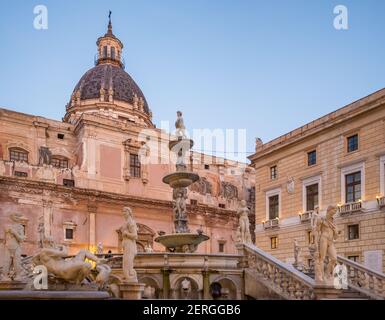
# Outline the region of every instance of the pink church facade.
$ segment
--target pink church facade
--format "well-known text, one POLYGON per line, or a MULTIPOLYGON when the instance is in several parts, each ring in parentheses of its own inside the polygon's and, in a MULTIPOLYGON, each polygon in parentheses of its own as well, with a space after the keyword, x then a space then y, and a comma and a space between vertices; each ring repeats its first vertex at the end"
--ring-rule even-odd
MULTIPOLYGON (((132 209, 139 228, 138 250, 143 251, 150 247, 155 251, 164 251, 163 247, 153 240, 161 232, 172 233, 172 189, 162 182, 162 178, 175 170, 175 161, 168 149, 169 134, 155 127, 152 121, 152 113, 141 90, 124 69, 121 57, 123 45, 112 32, 112 27, 110 23, 107 33, 97 41, 98 57, 94 67, 85 73, 76 86, 67 105, 63 122, 0 108, 0 225, 6 224, 12 211, 22 213, 25 219, 24 223, 27 239, 23 247, 23 254, 30 255, 39 247, 39 224, 44 226, 44 237, 52 237, 57 242, 67 245, 71 254, 82 248, 94 250, 101 245, 104 252, 120 253, 120 240, 118 230, 123 221, 122 208, 129 205, 132 209)), ((188 214, 191 232, 201 228, 211 239, 199 246, 198 253, 236 253, 234 242, 238 218, 236 212, 241 199, 247 200, 251 210, 250 216, 252 234, 254 226, 254 170, 245 164, 191 151, 188 161, 193 171, 199 174, 201 179, 189 188, 188 214)), ((0 242, 5 238, 1 230, 0 242)))

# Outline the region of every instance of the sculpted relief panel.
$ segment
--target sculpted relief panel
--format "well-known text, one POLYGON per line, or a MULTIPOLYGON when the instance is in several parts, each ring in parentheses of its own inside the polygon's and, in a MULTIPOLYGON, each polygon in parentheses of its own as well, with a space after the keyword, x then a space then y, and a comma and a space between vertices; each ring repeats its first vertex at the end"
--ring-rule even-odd
POLYGON ((213 194, 213 188, 211 183, 205 177, 201 177, 199 180, 194 183, 189 187, 191 191, 193 191, 199 193, 203 195, 208 194, 213 194))
POLYGON ((220 192, 220 196, 221 196, 227 199, 238 199, 238 188, 232 184, 228 182, 222 181, 221 183, 220 192))

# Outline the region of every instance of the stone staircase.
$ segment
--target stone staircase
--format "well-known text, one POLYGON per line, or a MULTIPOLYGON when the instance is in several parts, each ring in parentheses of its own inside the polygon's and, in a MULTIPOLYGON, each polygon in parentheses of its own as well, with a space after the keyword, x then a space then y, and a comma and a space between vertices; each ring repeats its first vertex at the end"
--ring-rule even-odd
MULTIPOLYGON (((297 270, 292 266, 285 263, 255 246, 250 244, 237 244, 238 253, 242 256, 240 265, 245 271, 245 294, 248 298, 261 299, 278 299, 301 300, 312 300, 322 298, 319 294, 318 287, 314 279, 297 270)), ((368 299, 385 300, 385 274, 374 271, 348 259, 339 256, 338 261, 346 265, 348 272, 348 282, 349 288, 346 290, 341 290, 336 298, 341 299, 368 299)))

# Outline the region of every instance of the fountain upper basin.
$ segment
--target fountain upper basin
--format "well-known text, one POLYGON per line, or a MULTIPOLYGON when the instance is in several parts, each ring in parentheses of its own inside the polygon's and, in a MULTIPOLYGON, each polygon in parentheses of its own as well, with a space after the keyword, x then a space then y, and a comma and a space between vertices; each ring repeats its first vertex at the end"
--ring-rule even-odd
POLYGON ((180 149, 187 150, 191 149, 193 147, 194 143, 194 141, 190 139, 184 139, 180 138, 177 140, 173 140, 169 141, 169 149, 172 151, 177 153, 180 149))
POLYGON ((182 188, 187 187, 193 183, 199 180, 199 175, 196 174, 191 172, 182 171, 179 171, 172 173, 164 177, 162 181, 167 184, 172 188, 182 188))
POLYGON ((175 234, 170 234, 159 236, 154 240, 159 243, 160 243, 167 248, 168 251, 175 252, 195 252, 199 244, 204 241, 206 241, 210 238, 207 235, 195 233, 173 233, 175 234))

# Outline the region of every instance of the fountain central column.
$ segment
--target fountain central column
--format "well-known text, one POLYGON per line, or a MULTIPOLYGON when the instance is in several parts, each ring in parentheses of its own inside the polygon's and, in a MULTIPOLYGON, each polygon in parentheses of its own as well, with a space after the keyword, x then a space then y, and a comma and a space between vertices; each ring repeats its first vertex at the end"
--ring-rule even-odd
POLYGON ((187 187, 199 180, 199 175, 188 170, 184 160, 186 153, 192 148, 194 143, 193 140, 187 138, 184 131, 185 129, 183 122, 182 113, 178 111, 178 118, 175 125, 178 133, 176 140, 171 140, 169 143, 169 150, 177 155, 176 166, 176 171, 163 177, 163 182, 169 185, 173 190, 173 210, 174 234, 164 235, 158 237, 154 240, 164 245, 168 251, 175 252, 194 252, 200 243, 209 239, 209 237, 200 232, 196 234, 190 232, 188 225, 187 209, 186 205, 187 195, 187 187))

